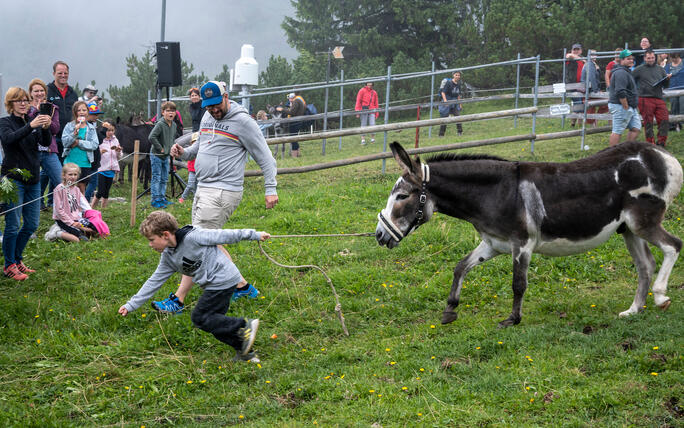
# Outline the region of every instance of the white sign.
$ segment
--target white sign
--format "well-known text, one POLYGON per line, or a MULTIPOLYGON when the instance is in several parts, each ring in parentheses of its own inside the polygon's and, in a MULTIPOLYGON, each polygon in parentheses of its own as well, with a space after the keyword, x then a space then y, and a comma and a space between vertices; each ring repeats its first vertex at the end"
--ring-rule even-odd
POLYGON ((562 94, 566 92, 565 83, 554 83, 553 86, 553 93, 556 94, 562 94))
POLYGON ((560 104, 556 105, 551 105, 550 108, 550 114, 553 115, 563 115, 570 114, 571 110, 570 105, 568 104, 560 104))
POLYGON ((344 51, 344 46, 337 46, 333 49, 332 53, 334 58, 339 59, 343 59, 344 57, 342 53, 343 49, 344 51))

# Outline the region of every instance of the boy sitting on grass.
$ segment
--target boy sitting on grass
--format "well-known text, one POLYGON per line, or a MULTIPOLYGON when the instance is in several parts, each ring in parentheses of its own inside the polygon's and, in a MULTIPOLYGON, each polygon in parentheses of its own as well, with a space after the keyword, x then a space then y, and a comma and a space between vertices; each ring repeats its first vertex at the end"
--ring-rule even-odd
POLYGON ((191 315, 191 320, 195 326, 214 335, 218 340, 231 346, 236 350, 236 360, 259 362, 255 353, 250 351, 256 336, 259 320, 229 317, 225 315, 229 308, 232 295, 241 277, 239 270, 227 255, 217 245, 236 243, 243 240, 258 240, 263 241, 270 238, 270 234, 249 229, 204 229, 188 225, 179 229, 177 221, 173 215, 163 211, 153 211, 140 225, 140 233, 148 239, 151 247, 162 255, 156 270, 136 294, 117 311, 123 316, 138 308, 153 296, 175 271, 193 277, 193 282, 204 289, 191 315))

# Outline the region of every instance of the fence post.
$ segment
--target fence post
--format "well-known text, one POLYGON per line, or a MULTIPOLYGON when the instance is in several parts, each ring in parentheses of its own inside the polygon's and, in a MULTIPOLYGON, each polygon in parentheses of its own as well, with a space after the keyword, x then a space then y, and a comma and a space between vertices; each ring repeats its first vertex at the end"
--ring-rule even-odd
MULTIPOLYGON (((327 132, 327 117, 328 109, 329 89, 328 85, 329 85, 330 74, 331 50, 329 46, 328 48, 327 56, 326 81, 325 96, 324 109, 323 128, 323 132, 327 132)), ((322 155, 325 156, 326 142, 325 137, 322 141, 322 155)))
MULTIPOLYGON (((516 68, 517 68, 516 75, 516 82, 515 103, 514 108, 517 109, 519 105, 520 83, 520 69, 521 65, 518 61, 516 68)), ((514 115, 514 128, 518 127, 517 126, 517 123, 518 115, 514 115)), ((519 52, 518 52, 517 56, 517 60, 520 61, 521 56, 519 52)))
MULTIPOLYGON (((436 62, 432 61, 431 70, 432 74, 431 75, 431 79, 430 100, 430 106, 429 119, 432 119, 433 112, 434 94, 434 87, 435 77, 434 73, 435 69, 435 63, 436 62)), ((428 128, 428 138, 431 138, 432 125, 428 128)))
MULTIPOLYGON (((390 90, 391 66, 388 66, 387 70, 386 87, 385 109, 384 116, 384 123, 388 125, 389 117, 389 112, 390 90)), ((383 146, 383 152, 387 152, 387 135, 388 137, 387 131, 384 131, 383 146)), ((383 158, 382 163, 382 174, 384 174, 386 169, 386 159, 383 158)))
MULTIPOLYGON (((419 148, 419 135, 420 127, 416 127, 415 142, 415 148, 419 148)), ((415 120, 420 120, 420 109, 421 111, 420 105, 418 105, 417 110, 417 119, 415 120)))
POLYGON ((151 90, 148 90, 147 95, 147 119, 151 118, 152 117, 151 112, 151 90))
MULTIPOLYGON (((566 80, 565 81, 566 76, 566 60, 565 60, 567 52, 567 48, 564 48, 563 51, 562 72, 562 81, 565 86, 566 80)), ((564 128, 565 119, 565 115, 561 115, 561 128, 564 128)), ((566 100, 565 95, 566 91, 563 91, 561 103, 565 104, 566 100)))
MULTIPOLYGON (((540 55, 538 54, 536 58, 535 72, 534 97, 533 106, 537 108, 538 102, 538 96, 539 90, 538 85, 539 81, 540 61, 540 55)), ((534 135, 536 132, 536 118, 537 114, 535 111, 532 115, 532 134, 534 135)), ((531 153, 534 153, 534 138, 531 141, 531 153)))
POLYGON ((134 149, 132 171, 133 169, 132 176, 131 202, 130 221, 130 227, 134 227, 136 222, 137 193, 138 175, 139 149, 140 141, 135 139, 134 144, 134 149))
MULTIPOLYGON (((343 128, 343 109, 344 101, 343 103, 344 97, 343 98, 344 89, 344 84, 340 85, 340 106, 339 125, 339 129, 342 130, 343 128)), ((340 70, 340 79, 341 83, 344 83, 344 70, 340 70)), ((339 140, 338 147, 338 151, 341 151, 342 142, 342 138, 340 135, 339 140)))

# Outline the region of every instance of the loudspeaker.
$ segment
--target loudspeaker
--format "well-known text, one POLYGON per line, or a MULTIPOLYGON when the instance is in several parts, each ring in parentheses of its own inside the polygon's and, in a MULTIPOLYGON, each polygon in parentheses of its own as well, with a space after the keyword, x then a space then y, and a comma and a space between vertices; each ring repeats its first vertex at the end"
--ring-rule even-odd
POLYGON ((172 87, 182 85, 181 60, 180 53, 180 42, 156 42, 156 48, 158 83, 158 87, 172 87))

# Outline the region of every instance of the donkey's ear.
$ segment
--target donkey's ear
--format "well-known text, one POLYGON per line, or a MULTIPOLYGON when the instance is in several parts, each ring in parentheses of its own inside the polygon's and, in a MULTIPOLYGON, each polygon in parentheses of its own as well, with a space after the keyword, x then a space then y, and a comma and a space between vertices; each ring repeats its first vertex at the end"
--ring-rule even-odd
POLYGON ((404 171, 410 175, 414 175, 420 171, 417 164, 413 161, 403 147, 399 143, 395 141, 389 145, 395 159, 399 165, 404 171))

